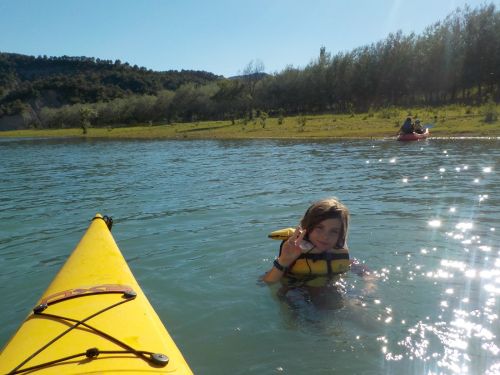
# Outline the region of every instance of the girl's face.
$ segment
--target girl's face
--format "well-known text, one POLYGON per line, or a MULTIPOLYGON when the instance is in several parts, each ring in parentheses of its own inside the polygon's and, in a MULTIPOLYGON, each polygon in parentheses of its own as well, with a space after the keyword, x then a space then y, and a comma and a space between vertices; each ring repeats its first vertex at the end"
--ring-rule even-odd
POLYGON ((341 228, 342 224, 340 219, 336 218, 326 219, 322 221, 317 225, 313 229, 308 235, 309 240, 317 249, 321 251, 325 251, 334 248, 338 241, 341 232, 341 228))

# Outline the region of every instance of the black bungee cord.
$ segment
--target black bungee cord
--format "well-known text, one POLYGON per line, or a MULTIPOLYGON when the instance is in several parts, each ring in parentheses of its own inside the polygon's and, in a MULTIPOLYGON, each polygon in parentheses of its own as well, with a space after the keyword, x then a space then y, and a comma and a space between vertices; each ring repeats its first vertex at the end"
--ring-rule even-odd
MULTIPOLYGON (((82 320, 80 320, 43 312, 49 305, 45 304, 37 306, 33 309, 33 315, 41 316, 74 322, 72 326, 51 340, 24 360, 7 374, 10 375, 19 374, 35 370, 72 359, 84 356, 90 359, 95 358, 100 354, 133 354, 147 362, 153 365, 160 367, 166 366, 170 360, 165 354, 137 350, 118 339, 86 323, 90 319, 124 303, 131 301, 136 298, 136 293, 132 291, 123 292, 125 299, 102 309, 82 320), (32 359, 62 337, 80 325, 84 326, 93 332, 102 336, 126 349, 122 351, 101 351, 97 348, 91 348, 84 352, 61 358, 34 366, 22 369, 21 368, 32 359)), ((80 296, 86 296, 91 294, 85 294, 80 296)))

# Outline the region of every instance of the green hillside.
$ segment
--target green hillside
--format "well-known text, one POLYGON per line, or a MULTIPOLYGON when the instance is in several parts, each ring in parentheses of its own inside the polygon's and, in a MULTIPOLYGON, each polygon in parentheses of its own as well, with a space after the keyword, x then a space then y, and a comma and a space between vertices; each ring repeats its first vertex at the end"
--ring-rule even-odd
POLYGON ((0 53, 0 117, 22 115, 35 121, 42 108, 59 108, 68 105, 108 102, 115 99, 121 99, 136 95, 156 95, 165 90, 175 91, 183 85, 189 83, 197 85, 203 85, 221 78, 211 73, 200 71, 177 71, 155 72, 142 67, 134 66, 118 61, 102 60, 85 57, 54 57, 40 56, 36 57, 9 53, 0 53))

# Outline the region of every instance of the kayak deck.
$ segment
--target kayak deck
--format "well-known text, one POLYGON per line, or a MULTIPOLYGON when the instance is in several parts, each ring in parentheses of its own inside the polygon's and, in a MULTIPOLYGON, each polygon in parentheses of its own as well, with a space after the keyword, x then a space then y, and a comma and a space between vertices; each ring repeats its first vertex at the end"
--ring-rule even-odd
POLYGON ((78 245, 31 313, 0 354, 0 373, 80 374, 103 373, 139 373, 192 374, 190 368, 138 284, 116 244, 102 216, 97 215, 78 245))

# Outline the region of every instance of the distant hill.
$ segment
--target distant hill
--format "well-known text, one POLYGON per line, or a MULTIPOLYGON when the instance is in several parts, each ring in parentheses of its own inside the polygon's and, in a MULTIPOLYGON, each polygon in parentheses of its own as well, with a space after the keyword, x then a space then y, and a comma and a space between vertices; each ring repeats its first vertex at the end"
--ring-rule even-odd
POLYGON ((65 56, 59 57, 35 56, 0 52, 0 119, 5 116, 12 117, 22 113, 39 112, 41 108, 46 107, 57 108, 67 104, 106 102, 118 98, 122 98, 132 95, 154 95, 164 90, 174 91, 184 84, 189 83, 201 85, 224 78, 208 72, 186 70, 157 72, 119 61, 103 60, 87 57, 73 57, 65 56))

